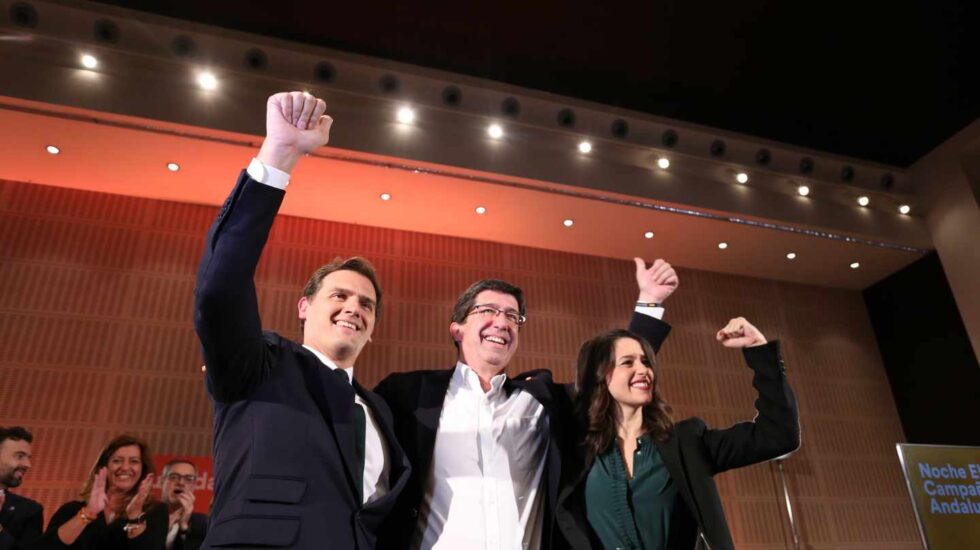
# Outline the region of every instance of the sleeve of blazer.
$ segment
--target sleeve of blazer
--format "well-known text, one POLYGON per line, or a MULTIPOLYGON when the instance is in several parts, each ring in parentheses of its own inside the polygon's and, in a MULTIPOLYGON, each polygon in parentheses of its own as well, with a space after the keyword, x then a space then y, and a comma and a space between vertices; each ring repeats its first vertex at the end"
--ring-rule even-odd
POLYGON ((774 341, 767 344, 743 349, 743 354, 749 367, 754 370, 753 385, 757 392, 755 404, 758 416, 752 421, 738 423, 726 429, 709 429, 699 420, 700 427, 703 431, 701 439, 714 464, 715 473, 775 458, 793 451, 800 446, 800 431, 797 402, 786 378, 784 363, 780 353, 779 342, 774 341))
POLYGON ((629 325, 629 330, 641 336, 649 342, 656 353, 659 353, 661 346, 666 339, 671 329, 669 324, 652 316, 634 312, 629 325))
POLYGON ((18 533, 16 539, 12 533, 14 525, 4 525, 3 531, 0 531, 0 550, 26 550, 33 547, 33 544, 41 538, 43 526, 43 507, 39 506, 31 506, 29 513, 19 524, 17 529, 18 533))
POLYGON ((244 398, 260 383, 272 362, 271 353, 262 334, 254 280, 256 267, 284 195, 284 191, 253 181, 243 170, 236 186, 222 207, 206 238, 205 250, 198 272, 195 293, 195 328, 201 342, 208 386, 213 398, 220 401, 231 401, 244 398))

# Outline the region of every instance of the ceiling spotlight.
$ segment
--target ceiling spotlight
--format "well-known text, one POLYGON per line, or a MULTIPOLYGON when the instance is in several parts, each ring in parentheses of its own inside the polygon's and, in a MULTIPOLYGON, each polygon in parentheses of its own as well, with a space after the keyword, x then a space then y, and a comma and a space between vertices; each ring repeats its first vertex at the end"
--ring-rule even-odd
POLYGON ((54 145, 46 145, 46 150, 49 154, 56 155, 60 154, 60 148, 54 145))
POLYGON ((899 212, 904 215, 909 214, 910 210, 910 206, 905 204, 903 204, 899 206, 899 212))
POLYGON ((80 59, 82 66, 88 69, 95 69, 98 65, 98 60, 93 56, 89 54, 83 54, 80 59))
POLYGON ((652 239, 654 236, 654 232, 650 231, 648 231, 644 233, 644 237, 647 239, 652 239))
POLYGON ((796 258, 797 256, 795 252, 791 252, 786 255, 786 257, 787 259, 792 260, 796 258))
POLYGON ((858 269, 860 266, 859 262, 853 262, 850 264, 850 268, 853 269, 858 269))
POLYGON ((586 154, 590 153, 592 149, 591 143, 587 141, 583 141, 578 144, 578 149, 581 153, 586 154))
POLYGON ((718 244, 718 248, 723 250, 726 249, 727 249, 728 245, 726 242, 721 242, 718 244))
POLYGON ((749 178, 747 174, 743 172, 741 172, 736 175, 736 181, 741 184, 744 184, 748 182, 749 178))
POLYGON ((415 114, 414 110, 408 107, 401 107, 397 112, 397 119, 399 123, 406 124, 412 124, 415 118, 415 114))
POLYGON ((571 219, 566 219, 563 221, 563 225, 566 227, 572 227, 574 223, 575 222, 571 219))
POLYGON ((661 169, 668 169, 670 165, 670 163, 669 159, 665 158, 662 158, 658 159, 657 164, 661 169))
POLYGON ((486 213, 486 208, 482 206, 478 206, 477 208, 476 206, 475 212, 480 215, 482 215, 486 213))
POLYGON ((197 80, 198 84, 202 89, 207 90, 214 90, 218 87, 218 82, 216 77, 212 72, 205 71, 198 74, 197 80))
POLYGON ((168 170, 172 172, 176 172, 180 170, 180 168, 179 164, 173 162, 169 162, 166 166, 168 170))
POLYGON ((389 193, 385 192, 380 195, 380 199, 383 201, 388 201, 391 199, 391 195, 389 193))
POLYGON ((805 185, 801 185, 798 187, 798 191, 799 195, 804 196, 804 197, 809 195, 810 191, 809 187, 805 185))
POLYGON ((870 199, 866 196, 862 196, 858 197, 857 202, 860 206, 865 207, 863 206, 868 206, 870 202, 870 199))
POLYGON ((490 137, 496 139, 500 139, 503 135, 503 131, 502 127, 498 124, 491 124, 488 128, 487 132, 490 137))

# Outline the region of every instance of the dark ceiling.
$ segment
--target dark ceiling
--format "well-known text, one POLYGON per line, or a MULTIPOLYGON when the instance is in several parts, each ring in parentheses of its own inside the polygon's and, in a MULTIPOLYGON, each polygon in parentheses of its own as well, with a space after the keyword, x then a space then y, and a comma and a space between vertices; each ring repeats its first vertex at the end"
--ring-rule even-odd
POLYGON ((909 165, 980 116, 980 2, 944 0, 885 1, 827 0, 822 2, 749 0, 719 2, 634 0, 599 2, 532 0, 395 2, 390 0, 248 2, 240 0, 102 0, 112 4, 197 22, 450 71, 692 122, 825 151, 900 166, 909 165))

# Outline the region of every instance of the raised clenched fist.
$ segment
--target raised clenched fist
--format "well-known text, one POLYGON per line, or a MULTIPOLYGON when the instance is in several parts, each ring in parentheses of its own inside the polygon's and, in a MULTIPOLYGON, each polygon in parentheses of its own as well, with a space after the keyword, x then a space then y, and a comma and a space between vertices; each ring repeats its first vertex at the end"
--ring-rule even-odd
POLYGON ((717 332, 716 338, 724 347, 737 348, 752 347, 762 345, 767 343, 767 341, 761 332, 743 317, 737 317, 729 321, 727 325, 717 332))

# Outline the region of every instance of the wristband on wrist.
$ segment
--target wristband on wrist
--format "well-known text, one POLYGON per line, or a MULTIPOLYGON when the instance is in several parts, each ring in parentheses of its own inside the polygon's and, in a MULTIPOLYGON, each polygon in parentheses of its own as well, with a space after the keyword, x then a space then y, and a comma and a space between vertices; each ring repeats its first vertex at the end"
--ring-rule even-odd
POLYGON ((141 513, 138 517, 134 519, 128 518, 126 519, 126 523, 129 524, 138 524, 142 523, 145 515, 144 513, 141 513))
POLYGON ((89 516, 86 512, 84 505, 82 508, 80 508, 76 516, 82 523, 84 525, 86 525, 94 520, 96 518, 93 516, 89 516))
POLYGON ((636 307, 663 307, 662 303, 656 302, 647 302, 637 301, 636 303, 636 307))

